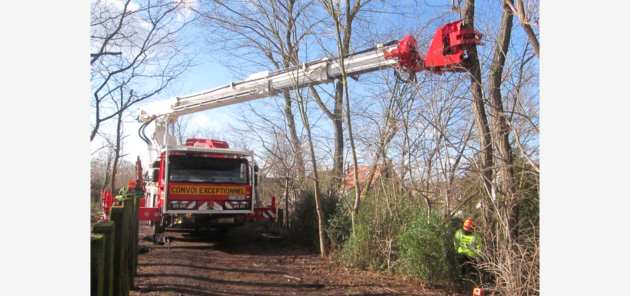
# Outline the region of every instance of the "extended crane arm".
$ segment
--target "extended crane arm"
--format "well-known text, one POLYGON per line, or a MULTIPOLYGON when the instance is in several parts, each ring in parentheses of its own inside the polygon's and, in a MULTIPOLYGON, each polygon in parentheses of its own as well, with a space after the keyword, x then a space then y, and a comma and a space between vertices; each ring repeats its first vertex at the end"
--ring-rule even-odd
MULTIPOLYGON (((340 59, 323 58, 318 60, 301 64, 293 68, 276 72, 266 71, 254 74, 243 81, 180 97, 176 97, 146 106, 139 110, 138 121, 145 124, 155 120, 156 126, 154 138, 160 148, 168 144, 175 144, 174 137, 168 135, 167 126, 176 122, 179 116, 271 96, 281 92, 330 82, 341 77, 340 59)), ((373 49, 349 56, 343 59, 345 73, 350 76, 396 67, 412 73, 423 71, 430 71, 436 74, 465 71, 466 47, 484 44, 480 41, 482 34, 469 28, 464 27, 461 20, 447 24, 437 30, 425 59, 419 55, 416 41, 410 34, 400 42, 391 42, 385 45, 379 45, 373 49)))
MULTIPOLYGON (((141 109, 138 120, 142 122, 146 122, 156 117, 164 116, 168 117, 167 122, 171 122, 179 116, 206 110, 266 97, 270 97, 280 92, 312 85, 316 85, 330 82, 341 77, 340 60, 324 58, 320 60, 308 62, 287 70, 275 72, 264 71, 251 75, 246 79, 242 81, 184 96, 172 98, 168 100, 155 103, 141 109)), ((385 55, 398 47, 378 45, 375 52, 358 55, 354 55, 344 59, 344 66, 348 77, 391 67, 397 63, 396 59, 384 58, 385 55)))

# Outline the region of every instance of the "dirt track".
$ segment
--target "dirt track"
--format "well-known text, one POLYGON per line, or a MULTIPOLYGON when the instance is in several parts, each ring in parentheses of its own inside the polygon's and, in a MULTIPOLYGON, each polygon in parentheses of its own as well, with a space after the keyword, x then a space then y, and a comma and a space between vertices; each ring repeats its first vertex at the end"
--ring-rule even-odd
POLYGON ((140 224, 140 253, 134 288, 130 295, 454 295, 441 290, 426 288, 421 281, 346 268, 320 258, 318 254, 299 247, 286 245, 281 238, 267 237, 260 232, 240 228, 232 229, 224 236, 208 233, 197 233, 191 230, 172 230, 167 232, 169 243, 162 245, 154 245, 150 239, 151 229, 147 224, 140 224))

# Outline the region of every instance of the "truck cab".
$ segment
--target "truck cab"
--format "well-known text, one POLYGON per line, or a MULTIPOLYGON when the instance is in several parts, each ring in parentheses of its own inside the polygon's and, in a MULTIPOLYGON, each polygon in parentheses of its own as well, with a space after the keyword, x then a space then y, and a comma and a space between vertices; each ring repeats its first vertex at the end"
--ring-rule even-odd
POLYGON ((151 221, 156 227, 156 233, 163 232, 164 227, 179 225, 185 227, 225 229, 230 226, 239 225, 247 221, 247 215, 254 215, 255 188, 257 175, 257 167, 253 159, 254 153, 250 150, 241 150, 229 149, 227 142, 208 139, 188 139, 185 145, 167 145, 154 165, 151 183, 147 188, 145 210, 153 213, 143 214, 141 208, 140 219, 151 221))

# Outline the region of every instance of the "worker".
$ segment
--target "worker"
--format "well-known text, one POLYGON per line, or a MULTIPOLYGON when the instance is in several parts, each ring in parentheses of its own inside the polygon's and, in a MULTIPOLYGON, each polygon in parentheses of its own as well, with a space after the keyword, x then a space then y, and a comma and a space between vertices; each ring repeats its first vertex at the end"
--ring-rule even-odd
POLYGON ((119 196, 118 194, 115 198, 116 200, 115 205, 118 206, 122 205, 122 199, 126 197, 127 191, 128 190, 124 187, 119 190, 119 196))
POLYGON ((461 267, 461 275, 465 277, 476 274, 476 269, 474 264, 477 259, 480 252, 482 243, 480 238, 475 232, 474 234, 475 226, 473 219, 468 219, 464 221, 462 229, 458 230, 455 234, 454 243, 457 253, 458 261, 461 267))

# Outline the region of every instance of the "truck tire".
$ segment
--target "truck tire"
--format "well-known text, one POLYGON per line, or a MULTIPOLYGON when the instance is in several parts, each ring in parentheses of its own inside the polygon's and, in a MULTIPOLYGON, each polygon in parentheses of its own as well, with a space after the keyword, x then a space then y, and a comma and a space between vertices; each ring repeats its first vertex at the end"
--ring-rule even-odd
POLYGON ((165 227, 163 226, 161 222, 155 222, 153 226, 154 232, 154 234, 160 234, 165 232, 165 227))
POLYGON ((168 243, 165 232, 165 228, 162 224, 161 222, 154 223, 153 243, 156 244, 164 245, 164 244, 168 243))

